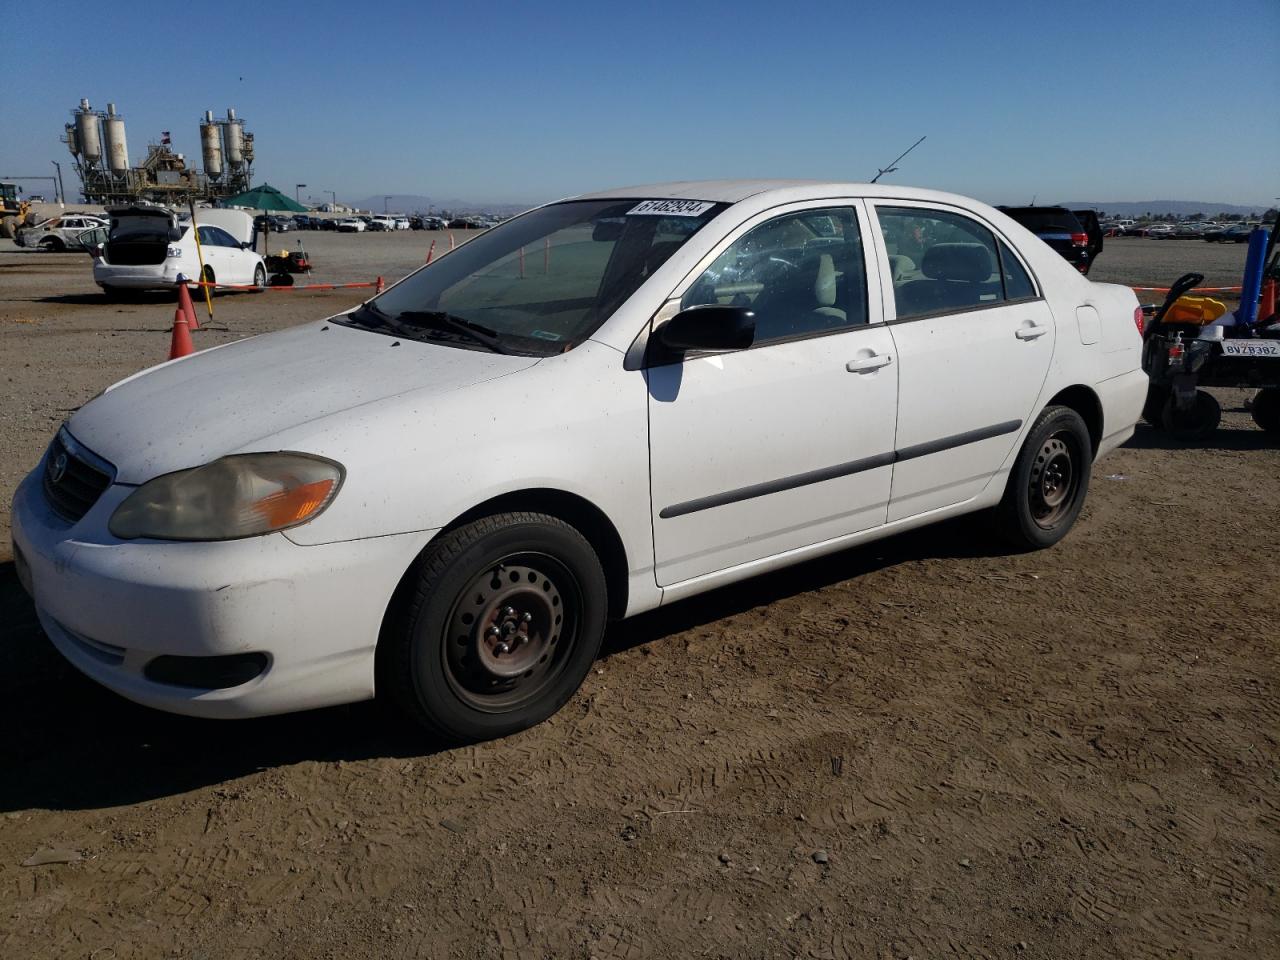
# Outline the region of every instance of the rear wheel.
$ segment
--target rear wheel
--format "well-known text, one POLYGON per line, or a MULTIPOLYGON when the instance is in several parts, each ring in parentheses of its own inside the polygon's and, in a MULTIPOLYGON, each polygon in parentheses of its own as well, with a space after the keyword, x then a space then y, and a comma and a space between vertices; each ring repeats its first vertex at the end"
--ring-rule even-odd
POLYGON ((476 520, 438 538, 420 557, 408 593, 390 631, 379 644, 378 686, 401 710, 433 733, 453 742, 475 741, 503 736, 538 723, 555 713, 577 690, 598 653, 607 614, 606 588, 601 563, 583 535, 557 518, 534 513, 509 513, 476 520))
POLYGON ((1186 410, 1178 409, 1175 397, 1171 394, 1163 407, 1162 422, 1165 429, 1176 439, 1183 442, 1195 442, 1205 439, 1217 429, 1221 419, 1221 406, 1211 394, 1203 390, 1197 390, 1193 404, 1186 410))
POLYGON ((1271 387, 1262 389, 1254 396, 1251 407, 1251 414, 1256 424, 1265 431, 1272 433, 1280 433, 1280 388, 1271 387))
POLYGON ((1011 471, 1004 497, 997 511, 999 533, 1009 544, 1021 549, 1041 549, 1057 543, 1071 529, 1083 506, 1087 493, 1092 462, 1092 443, 1086 424, 1077 412, 1065 406, 1049 406, 1039 417, 1029 433, 1011 471))

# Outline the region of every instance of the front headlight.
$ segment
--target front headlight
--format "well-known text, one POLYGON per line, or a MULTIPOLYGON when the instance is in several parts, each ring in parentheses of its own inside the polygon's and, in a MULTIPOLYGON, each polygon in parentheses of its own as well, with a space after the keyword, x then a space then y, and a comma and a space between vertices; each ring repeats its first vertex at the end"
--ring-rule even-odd
POLYGON ((202 466, 158 477, 142 485, 119 505, 109 521, 109 532, 122 539, 147 538, 189 541, 228 540, 264 534, 305 523, 319 514, 331 503, 343 480, 344 469, 336 462, 306 454, 281 452, 231 455, 202 466))
POLYGON ((167 246, 166 254, 167 258, 180 258, 183 253, 181 246, 171 244, 167 246))

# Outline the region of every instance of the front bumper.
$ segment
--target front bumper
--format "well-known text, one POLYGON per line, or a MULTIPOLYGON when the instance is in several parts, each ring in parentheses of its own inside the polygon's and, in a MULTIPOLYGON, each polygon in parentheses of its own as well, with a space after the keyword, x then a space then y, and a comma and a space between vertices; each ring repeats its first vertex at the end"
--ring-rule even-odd
POLYGON ((425 532, 301 547, 280 534, 216 543, 119 541, 106 532, 107 518, 133 487, 113 485, 78 523, 71 524, 53 512, 43 497, 39 467, 20 484, 13 503, 12 525, 15 554, 21 553, 40 621, 53 644, 72 664, 99 683, 136 702, 167 711, 203 717, 246 717, 294 711, 367 699, 374 694, 374 652, 382 620, 396 585, 432 534, 425 532), (145 672, 157 657, 223 657, 249 653, 265 654, 268 666, 253 679, 232 687, 206 689, 155 682, 145 672))

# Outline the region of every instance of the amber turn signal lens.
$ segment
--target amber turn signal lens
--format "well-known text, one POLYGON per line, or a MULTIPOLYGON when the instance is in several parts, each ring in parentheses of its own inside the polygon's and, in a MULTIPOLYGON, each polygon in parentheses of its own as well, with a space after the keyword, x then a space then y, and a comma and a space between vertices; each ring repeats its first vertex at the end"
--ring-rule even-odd
POLYGON ((254 502, 250 508, 260 516, 268 529, 277 529, 301 523, 326 503, 335 484, 333 479, 324 479, 277 492, 254 502))

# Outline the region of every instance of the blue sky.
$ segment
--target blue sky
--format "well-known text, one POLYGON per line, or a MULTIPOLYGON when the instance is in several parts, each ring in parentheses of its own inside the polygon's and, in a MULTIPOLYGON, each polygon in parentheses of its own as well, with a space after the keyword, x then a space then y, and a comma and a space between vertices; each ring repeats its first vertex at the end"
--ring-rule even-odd
POLYGON ((301 181, 307 194, 353 200, 387 192, 530 204, 596 188, 669 179, 773 176, 864 180, 923 134, 929 137, 891 177, 896 182, 951 190, 994 202, 1177 199, 1266 204, 1280 194, 1280 85, 1273 63, 1280 13, 1276 0, 1219 0, 1209 3, 1060 0, 1056 2, 755 2, 472 2, 247 4, 186 5, 178 18, 172 3, 110 3, 0 1, 7 34, 21 38, 8 57, 0 98, 0 175, 42 174, 70 158, 58 137, 81 96, 100 109, 113 100, 127 120, 132 163, 166 128, 189 158, 198 158, 198 121, 204 110, 234 106, 257 137, 257 177, 290 192, 301 181))

